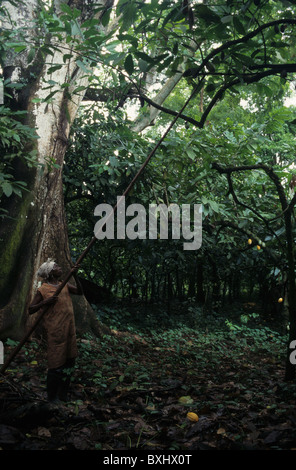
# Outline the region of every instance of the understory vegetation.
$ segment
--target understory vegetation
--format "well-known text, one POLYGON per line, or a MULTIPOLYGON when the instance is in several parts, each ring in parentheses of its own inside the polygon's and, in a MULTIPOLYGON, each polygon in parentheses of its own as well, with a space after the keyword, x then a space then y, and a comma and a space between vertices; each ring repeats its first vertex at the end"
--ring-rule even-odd
MULTIPOLYGON (((261 320, 253 310, 247 314, 236 307, 228 319, 219 312, 207 318, 178 305, 179 319, 174 322, 159 322, 161 310, 150 314, 149 326, 140 326, 135 315, 144 315, 139 304, 135 310, 120 306, 107 309, 102 308, 98 313, 112 329, 112 334, 97 338, 91 335, 78 337, 79 353, 71 386, 71 396, 69 402, 61 404, 47 404, 45 389, 46 364, 44 342, 35 340, 28 343, 9 372, 0 382, 0 407, 1 425, 0 448, 5 449, 48 450, 173 450, 177 451, 220 450, 290 449, 296 446, 295 418, 296 385, 283 381, 286 337, 276 319, 272 325, 261 320), (188 412, 197 415, 194 422, 187 417, 188 412)), ((9 340, 6 348, 14 348, 15 342, 9 340)))

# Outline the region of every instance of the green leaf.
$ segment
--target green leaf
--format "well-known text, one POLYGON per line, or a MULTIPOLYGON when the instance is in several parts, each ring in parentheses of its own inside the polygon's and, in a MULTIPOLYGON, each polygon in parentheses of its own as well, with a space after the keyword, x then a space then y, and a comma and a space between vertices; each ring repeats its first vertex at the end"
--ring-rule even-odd
POLYGON ((60 5, 60 9, 65 13, 70 14, 68 15, 72 16, 73 12, 71 8, 65 3, 61 3, 60 5))
POLYGON ((139 67, 141 71, 145 73, 147 70, 148 66, 147 62, 141 59, 139 59, 138 62, 139 67))
POLYGON ((44 100, 44 101, 48 101, 57 93, 58 93, 59 90, 56 90, 52 92, 48 95, 47 96, 44 100))
POLYGON ((245 35, 246 33, 245 29, 243 25, 238 18, 239 17, 233 17, 233 23, 236 30, 239 34, 245 35))
POLYGON ((132 47, 138 48, 138 39, 134 36, 127 34, 122 33, 118 35, 118 39, 121 41, 125 41, 125 40, 129 42, 134 46, 132 47))
POLYGON ((179 398, 178 402, 182 404, 187 405, 192 404, 194 402, 192 398, 189 396, 183 396, 179 398))
POLYGON ((35 48, 31 48, 28 54, 27 59, 28 64, 32 62, 35 56, 35 48))
POLYGON ((156 59, 152 58, 147 54, 140 51, 136 51, 138 52, 135 52, 135 56, 140 58, 144 61, 151 64, 154 64, 155 60, 156 59))
POLYGON ((224 24, 225 23, 231 23, 233 18, 232 15, 228 15, 226 16, 225 16, 221 18, 221 22, 224 24))
POLYGON ((124 63, 124 67, 126 71, 127 71, 129 75, 133 75, 132 74, 134 70, 134 66, 133 59, 131 54, 129 54, 126 58, 124 63))
POLYGON ((51 74, 58 70, 60 70, 62 67, 62 65, 55 65, 51 67, 50 67, 47 72, 49 74, 51 74))
POLYGON ((129 27, 131 27, 134 22, 135 22, 137 14, 137 9, 133 3, 130 3, 125 1, 123 5, 119 5, 118 3, 118 7, 120 6, 119 11, 121 8, 122 18, 122 24, 121 31, 127 31, 129 27))
POLYGON ((82 61, 78 59, 76 62, 76 63, 80 69, 81 68, 85 73, 88 73, 86 74, 90 73, 90 71, 82 61))
POLYGON ((72 36, 81 35, 82 37, 82 33, 80 28, 77 22, 75 21, 71 26, 71 34, 72 36))
POLYGON ((186 151, 187 154, 190 159, 194 160, 196 156, 195 152, 191 149, 189 148, 187 148, 186 151))
POLYGON ((108 24, 109 23, 112 9, 110 7, 109 11, 105 12, 102 17, 101 22, 104 27, 106 27, 108 24))
POLYGON ((12 193, 13 189, 12 185, 10 183, 6 182, 5 181, 2 185, 2 189, 4 193, 7 197, 10 197, 12 193))
POLYGON ((15 45, 14 48, 15 52, 19 53, 26 49, 27 47, 27 45, 15 45))
POLYGON ((219 212, 219 204, 212 200, 210 200, 208 201, 211 207, 214 212, 219 212))
POLYGON ((220 17, 211 9, 205 5, 201 4, 199 4, 195 6, 195 11, 197 12, 197 16, 202 19, 208 22, 219 23, 220 23, 220 17))
POLYGON ((20 188, 16 187, 14 187, 13 190, 13 192, 19 196, 20 197, 22 197, 22 192, 20 188))
POLYGON ((83 91, 88 87, 84 86, 78 86, 75 90, 74 88, 73 94, 78 93, 81 91, 83 91))

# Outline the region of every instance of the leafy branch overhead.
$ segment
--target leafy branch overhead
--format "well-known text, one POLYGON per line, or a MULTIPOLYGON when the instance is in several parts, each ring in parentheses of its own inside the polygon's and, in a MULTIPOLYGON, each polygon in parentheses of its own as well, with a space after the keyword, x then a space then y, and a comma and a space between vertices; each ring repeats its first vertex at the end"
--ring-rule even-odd
MULTIPOLYGON (((175 12, 179 20, 178 26, 174 28, 167 18, 159 24, 154 32, 156 39, 152 39, 145 33, 145 43, 141 45, 133 36, 121 35, 120 39, 129 45, 128 53, 125 57, 123 67, 129 76, 126 80, 138 80, 138 97, 160 110, 175 116, 177 111, 163 107, 159 101, 154 102, 145 92, 145 77, 150 71, 170 77, 180 73, 179 82, 184 77, 193 85, 194 79, 200 78, 211 101, 199 121, 189 116, 180 116, 198 127, 203 126, 209 113, 217 101, 222 98, 225 92, 241 85, 255 83, 266 77, 279 74, 282 78, 287 78, 287 74, 295 72, 295 62, 291 54, 293 31, 296 21, 293 17, 292 12, 287 11, 285 17, 279 20, 276 10, 274 14, 277 19, 260 24, 257 18, 258 12, 246 11, 243 6, 239 13, 232 12, 229 7, 209 7, 202 5, 195 5, 195 28, 189 28, 180 11, 175 12), (154 47, 153 57, 145 51, 152 43, 154 47), (274 58, 278 58, 278 63, 274 63, 274 58), (219 47, 214 45, 223 42, 219 47), (171 42, 173 47, 167 47, 171 42), (225 15, 227 8, 229 14, 225 15)), ((149 14, 144 26, 149 25, 148 32, 153 28, 149 23, 149 14)), ((173 16, 171 11, 169 20, 173 16)))
MULTIPOLYGON (((248 28, 242 26, 243 16, 238 20, 235 15, 221 16, 225 13, 211 15, 210 11, 214 11, 216 7, 211 10, 205 7, 207 13, 204 12, 199 21, 207 21, 207 30, 211 30, 211 22, 218 26, 224 25, 225 31, 221 35, 221 28, 214 28, 212 34, 205 37, 204 28, 200 37, 200 29, 192 29, 185 45, 182 35, 183 48, 174 46, 169 52, 163 52, 162 35, 169 41, 180 33, 172 33, 164 29, 164 24, 154 32, 160 35, 155 49, 160 54, 154 52, 153 57, 143 50, 150 46, 151 39, 147 38, 147 44, 140 50, 140 45, 134 36, 120 34, 119 38, 129 46, 128 53, 123 55, 124 60, 123 66, 112 63, 124 77, 124 83, 130 82, 129 90, 133 89, 132 93, 128 92, 131 98, 137 97, 143 102, 164 112, 175 116, 178 111, 164 106, 162 102, 147 96, 147 84, 145 80, 148 73, 163 74, 168 77, 177 76, 175 86, 185 78, 189 85, 193 86, 197 78, 205 89, 209 102, 199 120, 195 119, 191 116, 181 115, 180 118, 200 128, 204 125, 209 114, 214 106, 224 95, 227 90, 238 93, 239 87, 258 82, 266 77, 278 75, 284 79, 296 72, 295 54, 291 53, 293 33, 293 29, 296 25, 296 19, 287 17, 258 25, 257 18, 246 15, 245 19, 248 24, 248 28), (226 33, 232 23, 232 34, 226 33), (223 42, 220 46, 216 47, 215 42, 223 42), (239 34, 238 39, 229 39, 239 34), (246 29, 253 29, 246 34, 246 29), (278 63, 274 62, 278 57, 278 63)), ((162 96, 160 91, 157 96, 162 96)))
MULTIPOLYGON (((163 2, 139 3, 132 0, 128 2, 118 2, 115 11, 102 6, 95 9, 93 17, 86 18, 85 10, 61 4, 61 11, 59 15, 52 9, 43 9, 38 17, 34 43, 24 35, 23 40, 7 43, 5 48, 12 47, 20 54, 29 47, 28 61, 36 62, 39 53, 53 55, 53 51, 60 51, 64 61, 75 61, 76 67, 68 83, 61 84, 66 91, 75 94, 86 93, 99 101, 107 95, 123 104, 126 97, 137 98, 143 103, 169 114, 175 115, 179 111, 163 105, 168 95, 158 92, 156 101, 149 83, 156 83, 160 77, 165 89, 171 77, 177 77, 170 91, 177 86, 183 87, 184 80, 192 87, 196 79, 200 80, 206 93, 206 108, 198 119, 189 115, 180 117, 198 127, 202 127, 214 106, 228 90, 237 93, 242 86, 258 82, 266 77, 278 75, 285 79, 295 72, 295 52, 293 44, 293 33, 296 24, 292 7, 280 11, 274 6, 250 2, 245 5, 238 2, 228 5, 205 5, 194 2, 163 2), (101 80, 95 72, 100 66, 114 79, 116 74, 117 90, 114 94, 106 88, 103 94, 95 91, 95 87, 102 88, 101 80), (75 76, 79 71, 89 77, 89 84, 75 86, 75 76), (93 90, 91 96, 88 88, 93 90)), ((49 93, 45 100, 51 100, 58 91, 54 75, 64 65, 53 62, 47 73, 53 76, 47 79, 49 93)))

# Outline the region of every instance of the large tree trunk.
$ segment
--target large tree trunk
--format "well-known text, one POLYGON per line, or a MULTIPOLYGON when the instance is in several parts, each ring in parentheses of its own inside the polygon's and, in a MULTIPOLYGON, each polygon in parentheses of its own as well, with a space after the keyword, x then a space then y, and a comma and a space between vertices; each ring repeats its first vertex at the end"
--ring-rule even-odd
MULTIPOLYGON (((22 198, 14 197, 7 198, 6 208, 12 218, 6 221, 0 228, 0 261, 1 265, 0 284, 0 335, 2 339, 8 336, 17 338, 23 334, 27 319, 27 308, 35 292, 37 280, 35 274, 41 263, 49 257, 55 259, 61 266, 66 274, 71 265, 63 198, 62 175, 63 163, 70 128, 83 97, 83 92, 70 97, 72 89, 87 83, 87 78, 75 61, 75 56, 64 61, 63 52, 55 51, 53 55, 43 58, 37 52, 34 60, 28 65, 27 60, 28 51, 7 57, 3 70, 5 79, 10 77, 14 82, 27 79, 27 86, 15 94, 10 106, 17 110, 21 109, 27 111, 26 123, 35 128, 39 138, 33 144, 37 153, 38 167, 30 170, 20 161, 15 161, 14 169, 16 177, 27 182, 29 190, 22 198), (50 92, 44 89, 43 80, 49 80, 48 70, 52 63, 63 65, 51 78, 57 83, 51 91, 57 90, 51 103, 41 102, 50 92), (68 82, 67 93, 60 86, 68 82), (50 169, 47 164, 48 160, 55 163, 50 169)), ((17 6, 6 4, 12 19, 19 26, 26 25, 28 33, 32 35, 29 39, 33 41, 36 28, 34 21, 39 8, 37 0, 27 0, 23 2, 14 2, 17 6)), ((95 324, 90 307, 84 297, 74 303, 78 328, 95 324)), ((59 0, 56 0, 56 11, 58 15, 59 0)), ((59 42, 58 47, 62 50, 63 44, 59 42)), ((67 51, 70 44, 65 44, 67 51)), ((6 28, 12 27, 7 23, 6 28)))

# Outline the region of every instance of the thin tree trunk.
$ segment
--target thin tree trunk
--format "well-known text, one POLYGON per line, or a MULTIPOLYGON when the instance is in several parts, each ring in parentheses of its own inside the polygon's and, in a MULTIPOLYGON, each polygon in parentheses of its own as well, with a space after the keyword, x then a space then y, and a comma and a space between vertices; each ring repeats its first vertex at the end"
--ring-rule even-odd
MULTIPOLYGON (((176 72, 173 76, 168 79, 161 89, 156 95, 153 99, 153 102, 159 105, 162 105, 183 77, 183 71, 179 71, 181 72, 176 72)), ((139 133, 152 124, 158 116, 160 112, 156 107, 150 106, 149 110, 149 114, 140 117, 135 120, 132 130, 135 132, 139 133)), ((190 51, 191 55, 194 55, 198 47, 196 43, 192 41, 190 51)), ((184 62, 182 66, 183 70, 185 70, 186 62, 184 62)))

